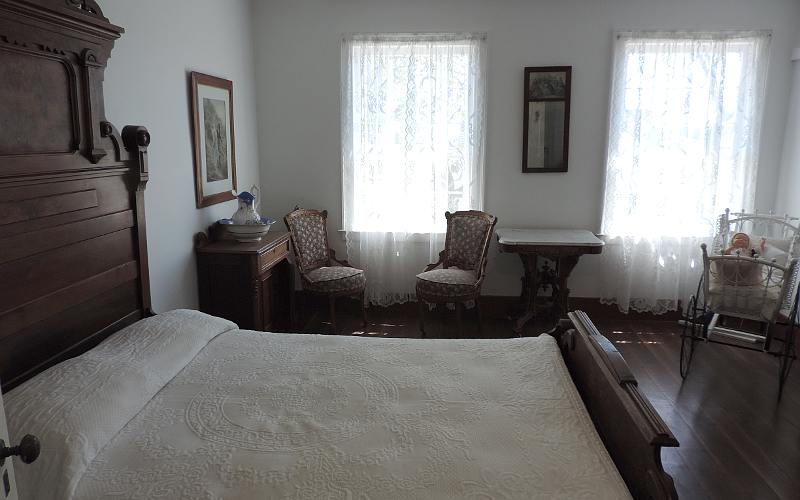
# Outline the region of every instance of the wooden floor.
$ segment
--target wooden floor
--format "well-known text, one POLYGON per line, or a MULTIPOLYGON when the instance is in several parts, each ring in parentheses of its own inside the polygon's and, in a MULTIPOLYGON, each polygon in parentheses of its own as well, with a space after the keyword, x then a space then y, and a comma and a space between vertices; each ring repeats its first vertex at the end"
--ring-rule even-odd
MULTIPOLYGON (((776 359, 765 354, 705 343, 697 348, 688 378, 682 382, 679 372, 680 328, 676 321, 617 318, 593 317, 597 326, 621 351, 638 379, 640 386, 680 441, 680 448, 665 450, 663 454, 665 469, 674 477, 680 499, 800 499, 800 363, 796 363, 780 403, 776 401, 778 364, 776 359)), ((417 307, 410 304, 388 308, 369 308, 369 327, 362 327, 356 305, 343 299, 339 306, 339 333, 369 337, 419 337, 417 307)), ((479 334, 473 317, 466 314, 464 337, 512 338, 509 320, 501 314, 485 314, 483 331, 479 334)), ((327 307, 301 301, 298 317, 305 333, 329 332, 327 307)), ((433 310, 427 317, 429 337, 457 338, 453 312, 433 310)))

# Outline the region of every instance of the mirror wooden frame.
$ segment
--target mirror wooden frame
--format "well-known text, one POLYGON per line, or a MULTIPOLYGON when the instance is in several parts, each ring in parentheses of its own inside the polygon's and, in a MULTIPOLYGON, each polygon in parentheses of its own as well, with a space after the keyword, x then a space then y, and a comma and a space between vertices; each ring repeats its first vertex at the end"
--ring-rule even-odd
POLYGON ((564 172, 568 171, 569 136, 572 66, 546 66, 542 67, 524 67, 523 110, 523 140, 522 163, 522 173, 564 172), (565 107, 564 112, 563 162, 562 166, 556 167, 530 168, 528 164, 528 143, 530 102, 564 102, 565 107), (532 97, 530 89, 532 75, 539 73, 564 73, 564 95, 555 97, 532 97))

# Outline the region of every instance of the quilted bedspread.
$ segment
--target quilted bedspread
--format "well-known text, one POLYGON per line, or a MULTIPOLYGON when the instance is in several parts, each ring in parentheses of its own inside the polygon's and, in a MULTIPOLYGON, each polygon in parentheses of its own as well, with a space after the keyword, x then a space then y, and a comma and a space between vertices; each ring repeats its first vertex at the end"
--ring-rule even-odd
MULTIPOLYGON (((51 476, 70 483, 64 490, 74 499, 93 499, 434 499, 631 498, 600 440, 568 374, 554 340, 549 337, 499 340, 448 340, 382 339, 261 333, 228 328, 224 324, 203 337, 182 364, 169 369, 157 391, 135 391, 128 404, 140 406, 135 414, 104 419, 116 422, 117 430, 96 438, 88 428, 75 432, 86 445, 72 461, 83 465, 66 474, 51 476)), ((20 491, 43 479, 30 472, 20 491)), ((31 406, 23 387, 14 404, 31 406)), ((152 319, 176 322, 173 312, 152 319)), ((198 313, 177 312, 196 322, 198 313)), ((192 329, 181 326, 180 339, 192 329)), ((90 411, 106 412, 95 403, 90 411)), ((26 422, 15 420, 22 432, 26 422)), ((67 458, 75 451, 64 448, 67 458)), ((80 404, 80 394, 70 404, 80 404)))

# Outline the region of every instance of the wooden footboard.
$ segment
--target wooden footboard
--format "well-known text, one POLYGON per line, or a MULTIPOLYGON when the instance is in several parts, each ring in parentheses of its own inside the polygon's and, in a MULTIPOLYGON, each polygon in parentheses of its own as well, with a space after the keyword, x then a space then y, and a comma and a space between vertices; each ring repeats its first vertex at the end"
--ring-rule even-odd
POLYGON ((605 445, 634 498, 639 499, 677 499, 677 493, 671 476, 664 471, 661 460, 661 447, 679 447, 678 442, 646 397, 639 391, 637 382, 624 359, 611 342, 602 335, 584 312, 574 311, 552 332, 559 341, 565 362, 599 433, 605 445))

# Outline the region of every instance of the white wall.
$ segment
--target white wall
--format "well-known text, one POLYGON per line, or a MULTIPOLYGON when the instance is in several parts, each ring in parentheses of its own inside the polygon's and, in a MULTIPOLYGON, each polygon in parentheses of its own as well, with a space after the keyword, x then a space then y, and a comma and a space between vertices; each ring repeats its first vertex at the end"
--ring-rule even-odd
POLYGON ((791 65, 793 69, 793 84, 788 107, 788 114, 785 133, 778 198, 776 209, 778 213, 788 213, 794 216, 800 216, 800 42, 794 52, 791 62, 786 61, 786 65, 791 65))
MULTIPOLYGON (((329 209, 331 232, 341 226, 339 93, 340 35, 352 32, 429 31, 488 31, 488 131, 485 209, 499 217, 500 226, 555 227, 599 229, 602 203, 604 161, 613 30, 623 29, 774 29, 757 194, 757 207, 772 208, 775 199, 790 83, 790 68, 786 63, 795 44, 800 8, 798 0, 593 0, 409 0, 254 0, 254 15, 262 184, 267 215, 282 216, 296 204, 329 209), (570 168, 567 174, 521 174, 522 67, 543 65, 573 65, 570 168)), ((515 257, 493 253, 483 293, 502 295, 518 294, 521 266, 515 257)), ((597 296, 592 270, 597 258, 585 257, 573 273, 573 293, 578 296, 597 296)))
POLYGON ((196 209, 193 167, 193 151, 190 123, 190 104, 187 72, 194 70, 233 80, 238 184, 241 190, 259 182, 252 35, 250 19, 251 5, 249 0, 180 0, 158 1, 154 0, 116 1, 102 1, 103 12, 112 22, 125 28, 126 32, 116 44, 105 75, 106 115, 121 130, 125 124, 145 125, 153 138, 149 148, 150 178, 146 192, 146 204, 151 283, 154 310, 161 312, 178 307, 197 307, 196 267, 192 243, 193 234, 205 229, 216 219, 231 216, 237 204, 230 202, 200 210, 196 209))

